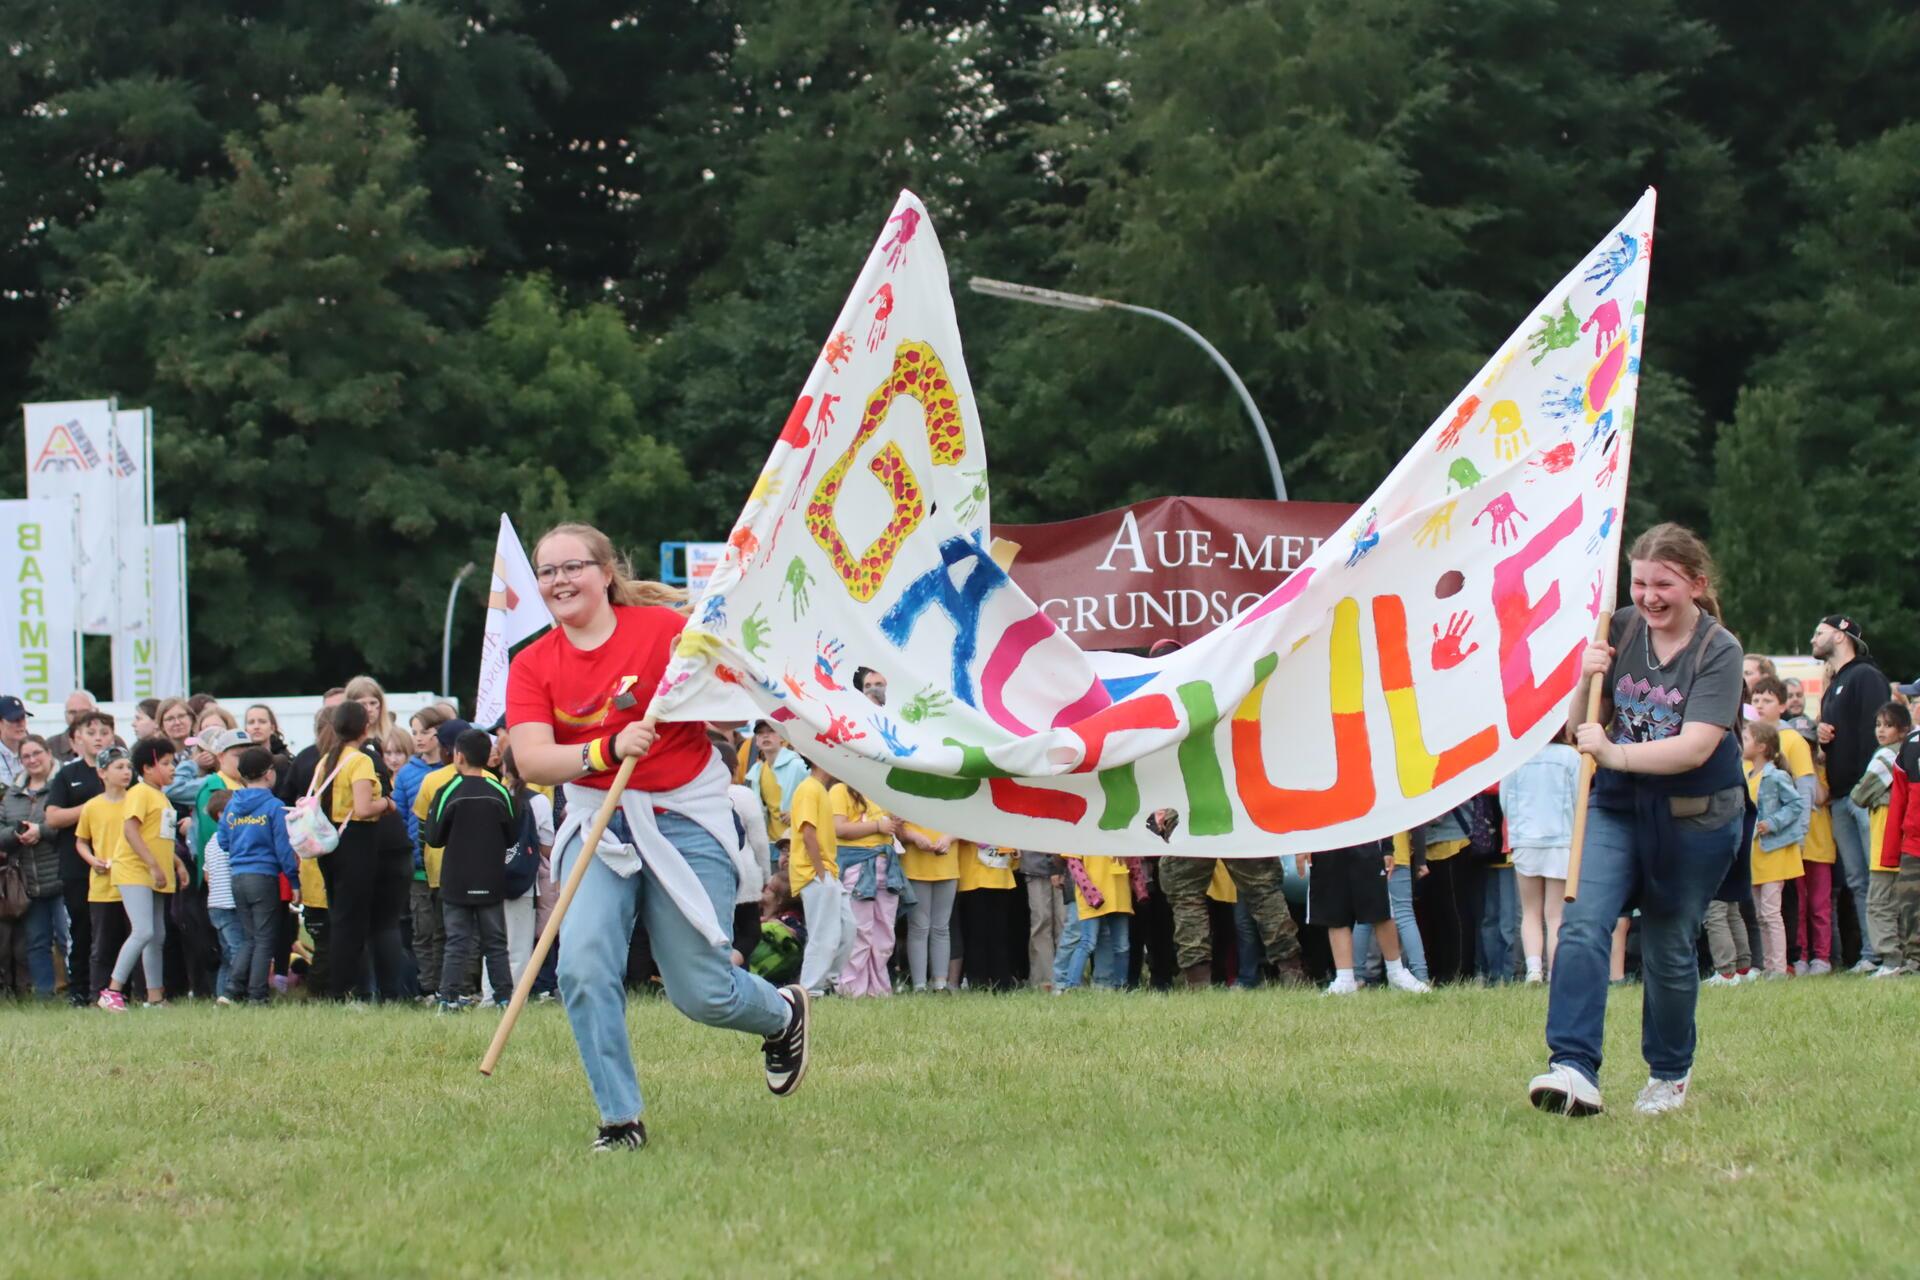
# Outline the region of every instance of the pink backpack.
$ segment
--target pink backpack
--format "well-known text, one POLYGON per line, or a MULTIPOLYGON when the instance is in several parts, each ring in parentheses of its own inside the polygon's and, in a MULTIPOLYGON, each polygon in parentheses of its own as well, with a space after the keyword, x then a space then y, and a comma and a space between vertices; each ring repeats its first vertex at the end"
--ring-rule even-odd
POLYGON ((339 831, 321 804, 321 795, 327 792, 346 761, 347 753, 343 751, 335 767, 325 780, 314 785, 286 811, 285 820, 289 840, 296 854, 303 858, 318 858, 335 851, 339 842, 339 831))

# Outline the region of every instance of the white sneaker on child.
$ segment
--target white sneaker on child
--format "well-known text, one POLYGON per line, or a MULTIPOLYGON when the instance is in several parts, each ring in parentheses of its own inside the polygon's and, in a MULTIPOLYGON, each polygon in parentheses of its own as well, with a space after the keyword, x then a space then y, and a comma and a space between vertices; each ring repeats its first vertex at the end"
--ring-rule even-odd
POLYGON ((1801 960, 1793 961, 1792 970, 1796 976, 1805 976, 1809 971, 1809 965, 1807 961, 1803 959, 1801 960))
POLYGON ((1858 974, 1864 974, 1871 973, 1879 966, 1873 961, 1861 959, 1847 971, 1858 974))
POLYGON ((1546 1112, 1578 1118, 1603 1114, 1604 1107, 1598 1087, 1576 1068, 1566 1064, 1553 1064, 1548 1071, 1533 1078, 1529 1085, 1529 1099, 1535 1107, 1546 1112))
POLYGON ((1902 976, 1906 971, 1903 967, 1883 965, 1874 970, 1869 976, 1875 978, 1884 978, 1902 976))
POLYGON ((1331 996, 1358 994, 1359 986, 1351 977, 1347 978, 1336 978, 1325 988, 1323 994, 1331 996))
POLYGON ((1386 974, 1388 985, 1397 990, 1417 994, 1431 993, 1431 987, 1419 979, 1407 967, 1388 967, 1386 974))
POLYGON ((1644 1115, 1658 1115, 1679 1109, 1685 1105, 1690 1078, 1690 1073, 1678 1080, 1663 1080, 1651 1077, 1636 1099, 1635 1112, 1644 1115))
POLYGON ((1705 980, 1701 985, 1709 987, 1728 987, 1740 985, 1742 980, 1738 977, 1716 973, 1705 980))
POLYGON ((1832 973, 1832 966, 1830 962, 1824 960, 1816 959, 1810 962, 1804 962, 1804 973, 1810 976, 1818 976, 1832 973))

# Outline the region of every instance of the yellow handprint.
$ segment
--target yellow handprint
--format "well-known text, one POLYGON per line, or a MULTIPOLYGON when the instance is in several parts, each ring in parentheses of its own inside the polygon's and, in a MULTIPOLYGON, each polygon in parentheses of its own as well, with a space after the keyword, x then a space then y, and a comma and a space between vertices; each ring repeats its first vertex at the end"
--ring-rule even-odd
POLYGON ((769 469, 761 474, 749 496, 749 503, 764 501, 778 494, 782 486, 781 478, 776 471, 769 469))
POLYGON ((1451 541, 1451 522, 1456 506, 1456 502, 1448 502, 1431 516, 1415 534, 1416 544, 1435 549, 1442 541, 1451 541))
POLYGON ((1529 443, 1529 437, 1524 427, 1517 404, 1511 400, 1503 400, 1492 405, 1487 419, 1479 429, 1483 434, 1490 425, 1495 430, 1494 449, 1496 454, 1502 461, 1512 461, 1519 458, 1529 443))

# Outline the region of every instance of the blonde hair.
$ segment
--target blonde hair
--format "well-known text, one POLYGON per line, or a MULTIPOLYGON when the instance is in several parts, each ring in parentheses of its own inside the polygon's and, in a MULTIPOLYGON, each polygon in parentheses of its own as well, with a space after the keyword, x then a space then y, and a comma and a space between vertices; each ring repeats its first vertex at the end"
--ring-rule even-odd
POLYGON ((236 719, 233 714, 216 703, 209 703, 202 710, 196 721, 196 732, 203 730, 209 717, 217 717, 225 729, 231 730, 238 727, 236 719))
POLYGON ((1657 561, 1673 566, 1689 578, 1705 581, 1697 603, 1717 621, 1725 623, 1716 588, 1716 569, 1705 543, 1691 530, 1676 523, 1667 522, 1656 525, 1643 532, 1631 546, 1628 555, 1629 561, 1657 561))
POLYGON ((359 702, 363 698, 372 697, 378 700, 381 710, 380 723, 370 725, 370 730, 382 735, 392 722, 392 713, 388 708, 386 695, 380 683, 369 675, 361 674, 350 679, 344 687, 345 698, 349 701, 359 702))
POLYGON ((412 736, 407 730, 396 724, 388 727, 385 732, 382 745, 384 751, 396 751, 409 758, 414 755, 414 744, 412 736))
POLYGON ((1768 761, 1778 767, 1784 767, 1784 759, 1780 744, 1779 730, 1775 726, 1765 721, 1755 720, 1746 722, 1744 726, 1745 731, 1753 740, 1766 748, 1768 761))
POLYGON ((608 573, 610 579, 608 593, 609 603, 626 606, 661 606, 674 608, 683 613, 690 612, 687 592, 682 588, 635 577, 627 560, 616 552, 610 539, 596 527, 584 523, 565 522, 548 529, 535 543, 534 558, 537 563, 540 546, 555 536, 568 536, 578 539, 586 548, 591 559, 608 573))

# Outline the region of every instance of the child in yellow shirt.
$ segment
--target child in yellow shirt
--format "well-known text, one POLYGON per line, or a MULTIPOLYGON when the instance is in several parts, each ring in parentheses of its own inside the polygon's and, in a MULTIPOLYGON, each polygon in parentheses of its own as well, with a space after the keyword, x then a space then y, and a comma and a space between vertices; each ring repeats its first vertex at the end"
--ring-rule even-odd
POLYGON ((1811 806, 1793 785, 1784 768, 1780 730, 1763 719, 1746 723, 1743 740, 1743 754, 1748 766, 1748 783, 1759 811, 1752 853, 1752 877, 1755 909, 1762 940, 1762 968, 1768 977, 1786 977, 1786 938, 1782 909, 1784 882, 1802 876, 1801 842, 1805 835, 1811 806))

